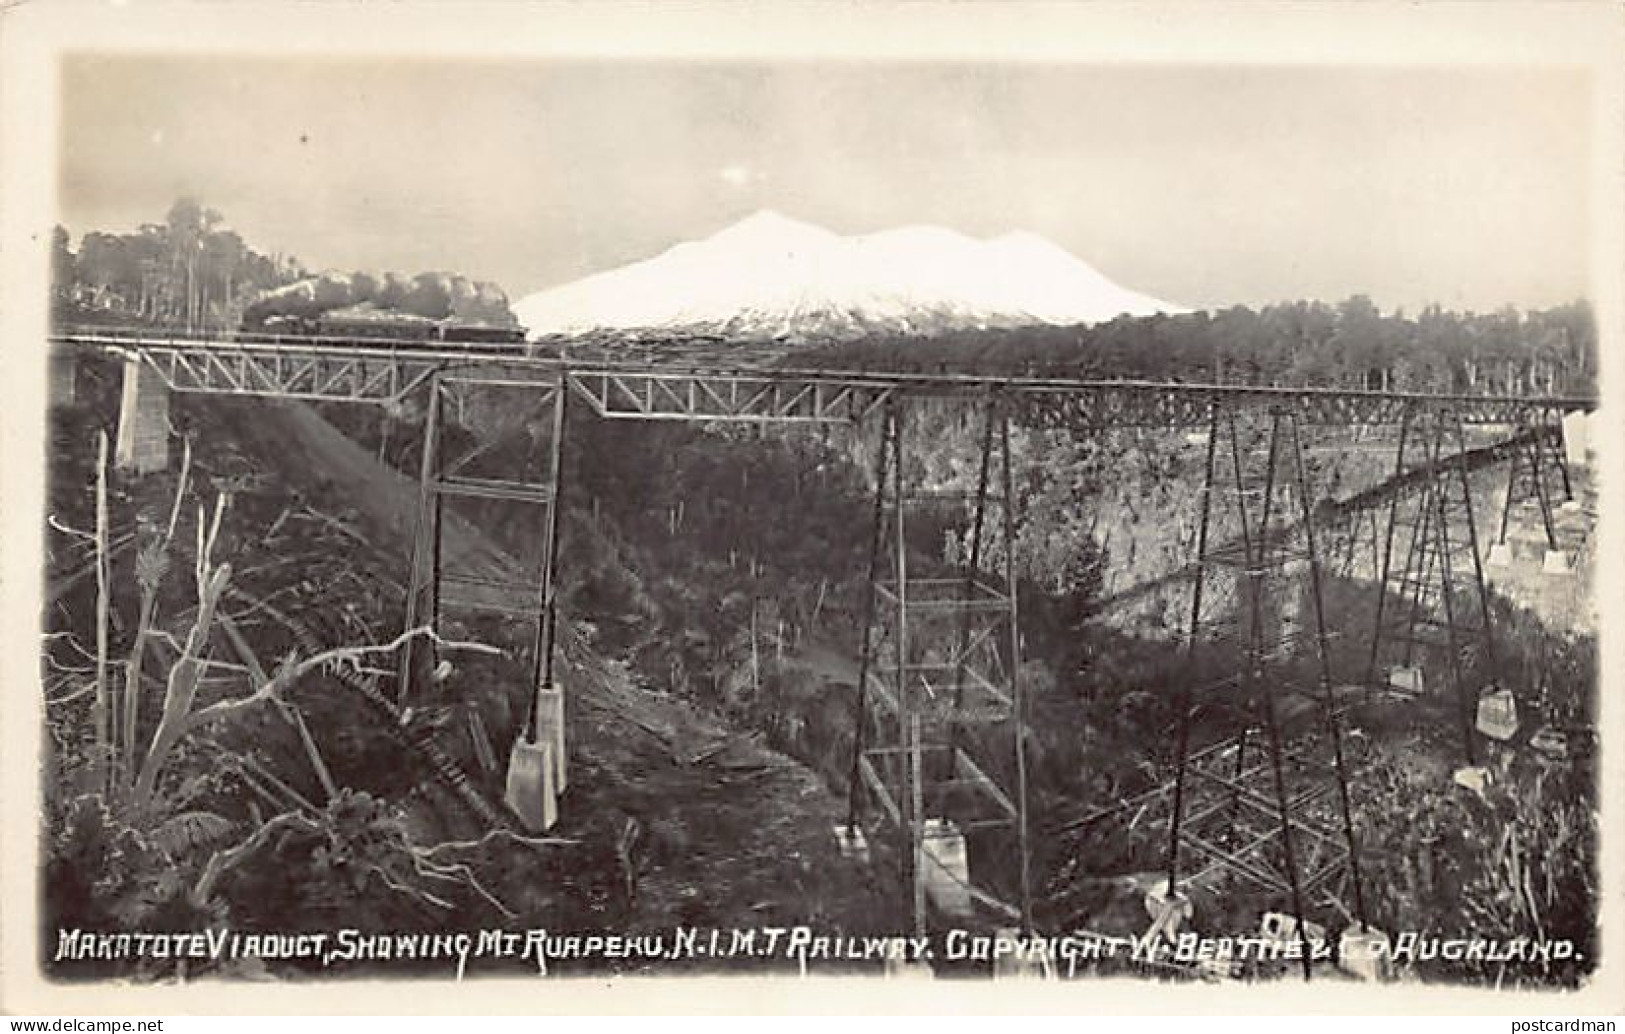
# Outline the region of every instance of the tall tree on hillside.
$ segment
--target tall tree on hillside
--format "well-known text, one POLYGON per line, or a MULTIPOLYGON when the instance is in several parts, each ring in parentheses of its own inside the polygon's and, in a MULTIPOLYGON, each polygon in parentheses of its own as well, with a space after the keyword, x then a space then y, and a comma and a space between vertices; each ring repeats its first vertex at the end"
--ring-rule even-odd
POLYGON ((1386 329, 1382 315, 1370 298, 1364 295, 1355 295, 1338 304, 1324 340, 1319 368, 1322 378, 1329 381, 1340 373, 1345 378, 1355 379, 1363 386, 1382 387, 1389 358, 1386 354, 1386 329), (1378 383, 1372 384, 1374 373, 1378 383))
MULTIPOLYGON (((210 295, 217 299, 222 319, 230 320, 237 300, 236 295, 241 285, 238 273, 244 264, 248 250, 241 236, 231 229, 219 229, 207 234, 203 241, 202 254, 203 275, 201 279, 203 294, 206 300, 210 295)), ((208 311, 205 304, 204 313, 208 311)))
POLYGON ((168 227, 162 224, 147 223, 141 226, 138 236, 130 240, 138 273, 139 313, 150 318, 166 318, 172 315, 176 296, 174 281, 168 261, 170 249, 168 227))
POLYGON ((184 294, 183 317, 188 328, 194 328, 199 324, 206 302, 205 284, 199 274, 204 255, 206 239, 221 219, 220 212, 205 207, 194 198, 184 197, 172 204, 165 221, 169 232, 170 255, 174 268, 184 272, 184 294))

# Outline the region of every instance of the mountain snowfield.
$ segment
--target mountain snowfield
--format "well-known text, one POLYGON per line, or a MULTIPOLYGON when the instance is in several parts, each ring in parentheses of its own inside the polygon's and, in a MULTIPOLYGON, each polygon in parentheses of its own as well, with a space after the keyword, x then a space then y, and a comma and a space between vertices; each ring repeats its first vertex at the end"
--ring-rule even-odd
POLYGON ((851 337, 874 333, 928 334, 937 331, 1040 323, 1066 325, 1100 322, 1122 315, 1184 312, 1184 308, 1123 288, 1065 250, 1035 234, 1018 232, 982 241, 942 227, 915 226, 850 237, 764 210, 702 240, 678 244, 657 256, 530 295, 512 307, 532 337, 583 334, 601 330, 694 332, 792 341, 851 337))

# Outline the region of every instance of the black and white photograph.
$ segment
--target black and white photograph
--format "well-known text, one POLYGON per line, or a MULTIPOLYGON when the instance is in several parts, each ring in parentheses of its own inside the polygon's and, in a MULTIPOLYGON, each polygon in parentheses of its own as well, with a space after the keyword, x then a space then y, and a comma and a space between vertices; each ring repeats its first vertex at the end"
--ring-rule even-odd
POLYGON ((217 1010, 372 987, 378 1009, 567 1008, 572 986, 749 978, 700 1008, 757 1010, 850 984, 906 1010, 947 993, 1092 1011, 1107 991, 1144 1010, 1312 1001, 1327 1009, 1511 1013, 1526 994, 1567 1015, 1618 1009, 1618 926, 1619 680, 1619 427, 1602 389, 1620 379, 1620 7, 1616 4, 1382 5, 1386 21, 1343 5, 876 4, 84 5, 82 29, 44 23, 73 3, 0 17, 34 89, 7 93, 6 140, 32 135, 6 182, 7 432, 7 518, 6 957, 22 1012, 140 1010, 141 994, 208 991, 217 1010))

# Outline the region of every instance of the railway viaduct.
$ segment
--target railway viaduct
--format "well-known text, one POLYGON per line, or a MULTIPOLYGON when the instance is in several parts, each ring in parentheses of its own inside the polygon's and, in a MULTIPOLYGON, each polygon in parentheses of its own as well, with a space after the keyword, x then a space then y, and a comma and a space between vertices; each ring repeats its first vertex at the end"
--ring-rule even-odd
MULTIPOLYGON (((1513 466, 1513 484, 1546 508, 1556 504, 1565 419, 1596 408, 1591 397, 1479 396, 957 374, 915 374, 797 368, 791 358, 745 364, 729 357, 672 355, 664 363, 565 357, 492 345, 166 334, 158 331, 63 328, 51 336, 53 393, 71 392, 74 359, 95 354, 124 364, 117 463, 136 474, 168 465, 168 405, 171 392, 394 405, 421 398, 426 416, 419 507, 406 610, 407 627, 436 626, 448 612, 465 609, 517 615, 532 629, 533 705, 510 758, 507 804, 527 827, 551 826, 566 784, 563 697, 553 665, 559 504, 568 409, 578 405, 605 419, 877 426, 870 558, 848 820, 834 832, 844 851, 866 857, 895 838, 899 885, 923 934, 930 914, 981 915, 1031 932, 1033 921, 1019 623, 1013 567, 1012 425, 1082 430, 1139 427, 1179 429, 1206 446, 1206 482, 1186 645, 1193 650, 1214 631, 1213 598, 1223 585, 1250 619, 1232 625, 1250 660, 1230 681, 1264 687, 1267 706, 1253 741, 1197 748, 1190 741, 1191 700, 1184 703, 1177 777, 1160 792, 1171 837, 1167 878, 1146 895, 1155 929, 1171 935, 1188 905, 1181 888, 1220 868, 1280 894, 1305 929, 1305 897, 1316 881, 1359 875, 1341 744, 1339 680, 1322 671, 1323 727, 1312 748, 1284 741, 1267 663, 1281 648, 1264 613, 1274 578, 1306 578, 1313 589, 1293 626, 1324 661, 1327 632, 1319 608, 1320 559, 1313 529, 1317 500, 1303 475, 1301 428, 1397 427, 1396 477, 1425 480, 1426 490, 1395 493, 1384 529, 1368 679, 1404 682, 1405 664, 1378 665, 1383 642, 1419 643, 1459 659, 1471 639, 1492 644, 1481 564, 1489 530, 1475 527, 1466 488, 1466 428, 1499 440, 1513 466), (926 399, 971 407, 984 429, 976 491, 959 493, 973 521, 968 563, 948 577, 911 573, 904 526, 931 491, 907 476, 911 407, 926 399), (535 506, 546 558, 538 577, 517 585, 443 569, 439 544, 443 501, 462 496, 535 506), (479 391, 524 394, 552 438, 545 469, 476 476, 447 466, 439 450, 447 409, 479 391), (991 838, 1017 865, 993 883, 972 878, 965 859, 965 838, 991 838), (1236 814, 1214 804, 1215 794, 1247 805, 1249 841, 1241 847, 1221 847, 1210 824, 1236 814), (1342 829, 1319 829, 1304 810, 1330 788, 1341 792, 1342 829), (1284 845, 1287 864, 1271 868, 1262 859, 1284 845), (1209 535, 1221 522, 1240 536, 1209 535)), ((409 701, 434 668, 433 645, 409 642, 400 655, 395 694, 409 701)), ((1483 693, 1457 680, 1469 766, 1483 693)))

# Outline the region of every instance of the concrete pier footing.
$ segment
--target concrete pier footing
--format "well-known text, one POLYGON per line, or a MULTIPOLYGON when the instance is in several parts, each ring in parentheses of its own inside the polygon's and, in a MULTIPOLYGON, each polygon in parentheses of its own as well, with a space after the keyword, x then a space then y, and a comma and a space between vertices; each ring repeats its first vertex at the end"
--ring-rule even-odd
POLYGON ((862 828, 856 825, 837 824, 832 829, 841 858, 866 864, 870 859, 869 844, 862 828))
POLYGON ((1588 413, 1576 412, 1563 416, 1562 425, 1566 463, 1571 467, 1587 465, 1590 461, 1591 443, 1591 433, 1594 416, 1588 413))
POLYGON ((1500 687, 1491 686, 1479 699, 1475 719, 1476 727, 1481 734, 1500 741, 1507 741, 1515 735, 1518 729, 1518 721, 1516 701, 1510 690, 1500 687))
POLYGON ((564 691, 561 685, 556 684, 538 691, 538 706, 540 714, 538 741, 551 744, 556 792, 562 795, 568 787, 567 760, 565 736, 564 691))
POLYGON ((1454 771, 1452 775, 1452 782, 1456 785, 1474 792, 1481 796, 1490 784, 1491 778, 1489 770, 1482 766, 1465 766, 1454 771))
POLYGON ((539 833, 551 828, 558 819, 557 789, 555 782, 556 763, 553 758, 552 743, 547 740, 531 743, 521 737, 514 745, 509 760, 504 801, 530 832, 539 833))
POLYGON ((165 470, 169 462, 169 388, 157 372, 137 358, 125 360, 115 456, 116 468, 138 475, 165 470))
POLYGON ((1413 666, 1395 666, 1389 668, 1387 672, 1387 682, 1391 688, 1405 692, 1414 693, 1421 693, 1424 689, 1424 680, 1422 668, 1413 666))
POLYGON ((504 801, 531 832, 541 832, 551 828, 558 819, 558 800, 566 788, 567 771, 564 734, 564 694, 561 686, 556 684, 538 691, 537 736, 533 742, 523 735, 515 742, 509 759, 504 801))
POLYGON ((1170 893, 1168 881, 1164 878, 1147 890, 1143 904, 1152 922, 1145 935, 1146 940, 1165 938, 1170 941, 1177 937, 1182 925, 1194 915, 1194 904, 1185 892, 1170 893))
POLYGON ((1308 942, 1311 946, 1325 941, 1327 932, 1324 926, 1307 920, 1303 921, 1301 937, 1299 927, 1299 919, 1286 913, 1272 912, 1265 912, 1261 918, 1259 936, 1265 940, 1283 948, 1289 947, 1301 939, 1308 942))
POLYGON ((964 836, 953 823, 945 819, 929 819, 925 822, 917 865, 921 866, 927 897, 933 905, 948 915, 958 918, 969 918, 974 912, 969 886, 968 858, 964 836))
POLYGON ((1379 981, 1388 979, 1392 975, 1391 952, 1391 940, 1387 934, 1377 929, 1363 927, 1357 924, 1344 929, 1339 937, 1338 964, 1340 969, 1359 979, 1367 981, 1379 981))

